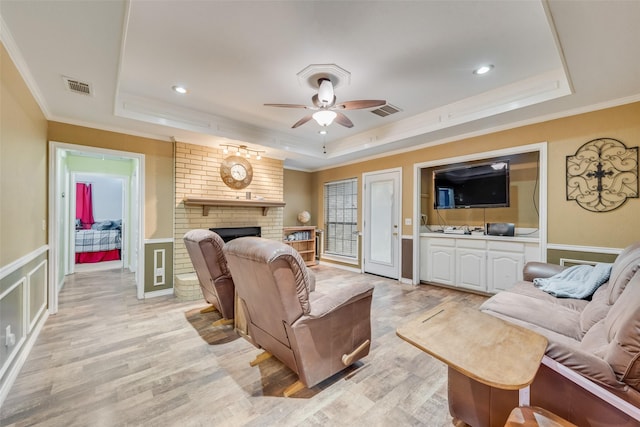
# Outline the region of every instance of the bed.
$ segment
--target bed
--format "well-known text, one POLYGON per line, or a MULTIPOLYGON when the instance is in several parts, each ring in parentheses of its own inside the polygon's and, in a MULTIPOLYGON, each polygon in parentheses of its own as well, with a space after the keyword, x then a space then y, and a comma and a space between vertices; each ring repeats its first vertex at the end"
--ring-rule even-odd
POLYGON ((121 231, 122 227, 121 220, 115 221, 102 221, 92 224, 90 228, 79 228, 76 224, 75 245, 75 263, 93 263, 105 261, 119 260, 121 258, 122 236, 121 231))

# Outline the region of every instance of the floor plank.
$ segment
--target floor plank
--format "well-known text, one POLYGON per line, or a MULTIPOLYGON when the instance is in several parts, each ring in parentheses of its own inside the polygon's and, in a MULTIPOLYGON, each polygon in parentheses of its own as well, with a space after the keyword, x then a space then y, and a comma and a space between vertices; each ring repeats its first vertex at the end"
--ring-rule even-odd
POLYGON ((444 301, 453 300, 472 306, 480 305, 486 297, 427 285, 414 286, 372 275, 359 274, 318 265, 315 269, 318 282, 371 283, 375 286, 372 308, 372 342, 370 354, 342 372, 310 389, 306 389, 289 398, 281 398, 283 390, 296 381, 297 376, 273 357, 252 368, 249 364, 261 351, 236 335, 230 326, 214 327, 210 324, 221 317, 216 313, 200 313, 205 301, 181 302, 169 296, 137 301, 132 273, 120 269, 92 272, 80 272, 68 277, 59 299, 59 313, 48 319, 0 411, 0 426, 121 426, 128 425, 178 426, 353 425, 360 426, 405 425, 452 426, 446 399, 446 369, 444 365, 397 337, 394 330, 403 322, 444 301))

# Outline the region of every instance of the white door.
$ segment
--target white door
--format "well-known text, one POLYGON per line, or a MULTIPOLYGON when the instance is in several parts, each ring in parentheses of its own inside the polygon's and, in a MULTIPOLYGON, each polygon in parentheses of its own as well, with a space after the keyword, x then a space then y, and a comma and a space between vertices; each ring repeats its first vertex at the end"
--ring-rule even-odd
POLYGON ((400 245, 401 241, 400 212, 400 202, 401 198, 400 191, 401 171, 398 169, 364 174, 364 193, 365 197, 364 210, 364 234, 363 238, 364 250, 364 272, 371 273, 395 279, 400 278, 400 245))

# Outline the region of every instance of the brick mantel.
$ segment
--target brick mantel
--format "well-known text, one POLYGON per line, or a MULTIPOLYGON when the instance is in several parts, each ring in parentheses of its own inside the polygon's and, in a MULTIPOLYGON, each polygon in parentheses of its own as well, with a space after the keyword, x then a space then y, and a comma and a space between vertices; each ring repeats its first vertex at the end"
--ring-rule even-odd
MULTIPOLYGON (((176 142, 175 167, 175 178, 176 186, 175 197, 176 209, 174 229, 174 275, 184 275, 194 271, 193 267, 183 242, 183 236, 187 231, 197 228, 205 229, 227 227, 261 226, 262 237, 280 240, 283 223, 283 162, 263 156, 261 160, 250 160, 254 171, 253 182, 241 191, 232 190, 222 182, 219 167, 225 156, 220 148, 202 146, 176 142), (247 191, 253 195, 253 199, 246 199, 247 191)), ((189 289, 176 290, 176 295, 183 300, 194 300, 202 298, 197 282, 187 281, 189 289)))

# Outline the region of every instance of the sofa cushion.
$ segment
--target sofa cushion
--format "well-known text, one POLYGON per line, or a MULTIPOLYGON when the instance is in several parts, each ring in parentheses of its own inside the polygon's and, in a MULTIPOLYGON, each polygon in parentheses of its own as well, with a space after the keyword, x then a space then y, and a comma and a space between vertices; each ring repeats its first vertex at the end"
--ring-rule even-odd
POLYGON ((618 378, 636 389, 640 391, 640 333, 640 311, 639 307, 640 295, 640 274, 636 274, 628 283, 626 287, 616 302, 611 308, 604 320, 604 325, 609 343, 604 359, 612 367, 618 378))
POLYGON ((501 314, 507 317, 527 322, 579 341, 582 337, 583 333, 580 327, 580 311, 540 298, 520 293, 506 291, 498 293, 483 303, 480 309, 484 311, 488 311, 501 314))
POLYGON ((614 304, 625 288, 630 279, 633 277, 640 267, 640 242, 626 247, 616 259, 612 267, 609 283, 609 304, 614 304))
POLYGON ((608 301, 609 299, 609 288, 608 290, 609 283, 607 283, 596 290, 591 299, 591 300, 582 311, 580 317, 580 324, 582 331, 586 333, 595 324, 605 318, 611 306, 608 301))

